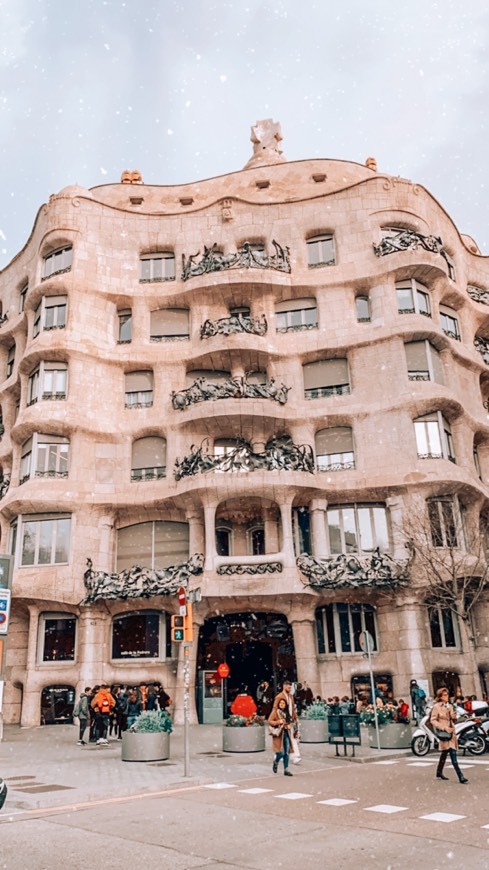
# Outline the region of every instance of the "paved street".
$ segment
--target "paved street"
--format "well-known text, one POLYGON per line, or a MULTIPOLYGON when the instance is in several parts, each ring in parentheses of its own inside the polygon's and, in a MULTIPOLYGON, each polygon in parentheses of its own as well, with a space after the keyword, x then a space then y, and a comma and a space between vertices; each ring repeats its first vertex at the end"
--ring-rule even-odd
POLYGON ((271 751, 250 756, 224 755, 220 750, 220 727, 192 728, 191 778, 183 778, 181 733, 172 734, 172 758, 160 764, 125 764, 120 761, 120 746, 115 742, 106 748, 72 746, 73 729, 65 728, 9 729, 0 749, 1 772, 9 782, 9 798, 0 818, 1 867, 7 870, 87 867, 87 855, 102 854, 106 870, 143 862, 162 868, 233 868, 297 870, 302 865, 315 868, 407 868, 489 868, 489 758, 463 759, 462 766, 471 783, 462 786, 448 766, 449 783, 434 780, 436 757, 419 760, 410 755, 391 755, 361 748, 362 764, 335 758, 331 746, 303 745, 303 762, 293 767, 293 779, 271 773, 271 751))

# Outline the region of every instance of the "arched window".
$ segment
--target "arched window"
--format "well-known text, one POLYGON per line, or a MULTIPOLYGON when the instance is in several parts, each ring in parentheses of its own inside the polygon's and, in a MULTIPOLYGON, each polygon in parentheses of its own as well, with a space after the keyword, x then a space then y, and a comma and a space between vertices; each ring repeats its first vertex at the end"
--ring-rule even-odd
POLYGON ((346 358, 322 360, 316 362, 308 363, 303 366, 304 390, 306 399, 311 399, 348 394, 350 393, 350 388, 348 368, 348 363, 346 358))
POLYGON ((348 427, 331 427, 331 428, 319 430, 316 434, 315 440, 317 468, 323 471, 335 471, 355 468, 355 463, 352 428, 348 427))
POLYGON ((133 443, 132 454, 131 480, 135 481, 160 479, 166 476, 166 439, 155 436, 149 436, 137 440, 133 443))

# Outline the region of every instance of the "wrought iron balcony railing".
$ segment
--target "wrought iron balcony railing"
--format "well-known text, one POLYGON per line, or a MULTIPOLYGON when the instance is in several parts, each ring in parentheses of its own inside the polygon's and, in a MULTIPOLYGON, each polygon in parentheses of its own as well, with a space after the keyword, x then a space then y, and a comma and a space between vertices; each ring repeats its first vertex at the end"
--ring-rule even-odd
POLYGON ((384 587, 393 588, 407 582, 409 578, 409 560, 396 560, 387 553, 383 553, 377 548, 371 553, 360 556, 352 554, 339 554, 329 558, 317 559, 304 553, 296 559, 297 566, 307 581, 305 585, 315 588, 325 588, 340 589, 347 588, 384 587))
POLYGON ((264 314, 259 318, 256 318, 238 313, 225 318, 221 318, 215 321, 207 320, 201 325, 200 334, 201 339, 212 337, 218 334, 227 335, 238 333, 242 333, 255 334, 261 336, 266 335, 268 328, 267 320, 264 314))
POLYGON ((250 398, 255 399, 259 398, 272 399, 284 405, 287 401, 287 395, 290 389, 283 384, 279 387, 275 386, 275 382, 272 377, 267 384, 249 382, 248 376, 232 378, 214 383, 205 377, 197 378, 191 386, 184 390, 171 393, 173 409, 182 410, 192 404, 211 400, 231 398, 235 399, 250 398))
POLYGON ((185 477, 205 472, 251 472, 257 470, 263 470, 270 471, 277 470, 314 472, 314 459, 312 449, 309 445, 295 445, 288 435, 272 439, 266 444, 263 452, 255 452, 249 444, 242 440, 236 440, 236 445, 225 453, 211 454, 204 449, 207 439, 203 442, 199 448, 192 447, 189 455, 183 459, 175 461, 174 476, 177 481, 185 477))
POLYGON ((196 554, 189 557, 188 561, 174 566, 152 569, 136 566, 124 570, 120 572, 109 573, 101 571, 94 571, 92 560, 87 558, 87 569, 84 574, 84 580, 86 592, 82 604, 90 604, 99 600, 116 599, 148 598, 154 596, 175 594, 180 586, 187 587, 191 577, 202 574, 204 559, 202 554, 196 554))
POLYGON ((193 277, 215 272, 245 268, 258 269, 270 269, 290 273, 291 269, 290 264, 289 248, 280 245, 273 239, 272 244, 275 250, 275 254, 268 254, 262 250, 258 250, 251 244, 246 241, 235 253, 225 254, 220 251, 215 244, 210 247, 204 246, 203 254, 198 253, 187 258, 182 254, 182 279, 185 281, 193 277))

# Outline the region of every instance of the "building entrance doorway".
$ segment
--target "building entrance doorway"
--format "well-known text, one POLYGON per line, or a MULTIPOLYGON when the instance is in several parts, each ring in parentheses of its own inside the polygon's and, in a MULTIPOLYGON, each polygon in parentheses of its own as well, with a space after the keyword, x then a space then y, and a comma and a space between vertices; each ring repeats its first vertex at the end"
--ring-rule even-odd
MULTIPOLYGON (((267 681, 275 694, 285 678, 296 681, 297 673, 292 630, 285 615, 274 613, 253 611, 221 615, 207 619, 199 632, 197 667, 198 673, 197 686, 203 685, 200 676, 201 672, 217 672, 219 664, 226 663, 231 671, 223 686, 223 715, 227 718, 233 699, 244 686, 256 702, 258 685, 263 681, 267 681)), ((197 697, 197 709, 202 710, 201 698, 197 697)))

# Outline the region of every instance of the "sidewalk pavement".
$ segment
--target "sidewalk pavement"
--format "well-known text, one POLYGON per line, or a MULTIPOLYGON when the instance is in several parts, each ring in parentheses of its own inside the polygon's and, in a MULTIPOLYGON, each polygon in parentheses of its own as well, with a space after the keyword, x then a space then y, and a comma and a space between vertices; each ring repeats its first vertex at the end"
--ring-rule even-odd
MULTIPOLYGON (((78 726, 56 725, 25 729, 15 726, 6 726, 0 748, 0 776, 8 782, 9 794, 2 814, 2 821, 11 812, 42 810, 62 806, 74 806, 84 803, 195 787, 214 782, 236 782, 271 775, 272 753, 271 738, 266 737, 266 751, 257 753, 223 753, 222 748, 222 725, 194 725, 189 728, 190 758, 188 776, 184 776, 184 727, 176 725, 170 739, 170 758, 166 761, 143 763, 121 762, 121 741, 111 738, 108 746, 77 745, 78 726)), ((375 750, 366 745, 355 747, 355 758, 336 757, 334 746, 327 744, 302 744, 300 772, 311 772, 356 762, 387 760, 410 754, 410 750, 375 750)))

